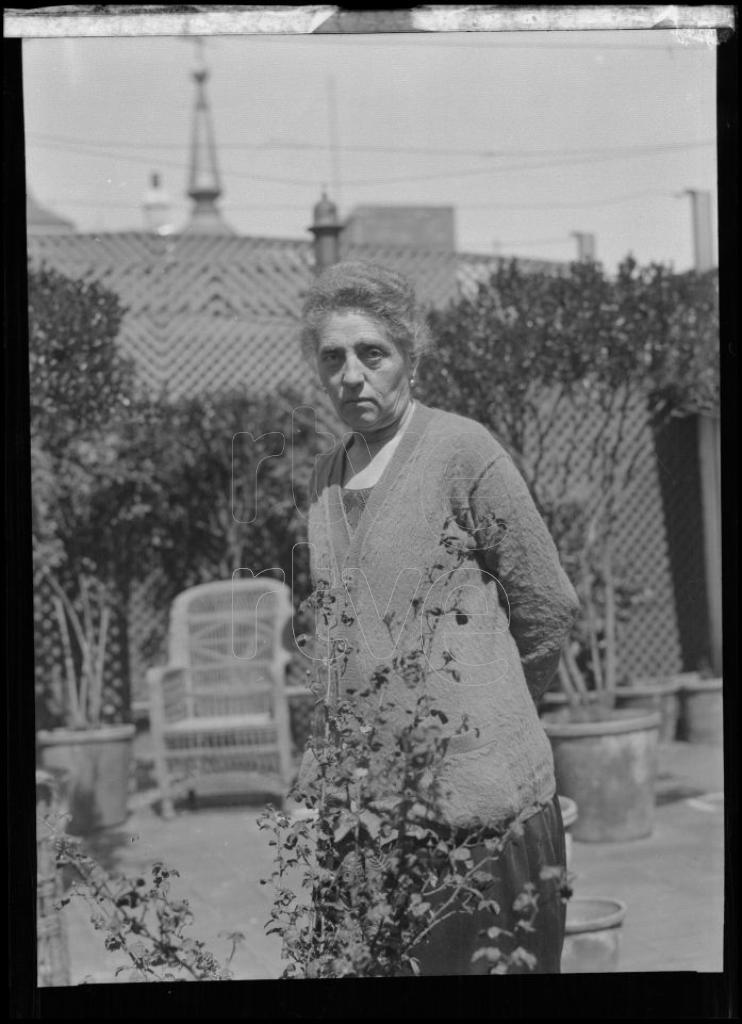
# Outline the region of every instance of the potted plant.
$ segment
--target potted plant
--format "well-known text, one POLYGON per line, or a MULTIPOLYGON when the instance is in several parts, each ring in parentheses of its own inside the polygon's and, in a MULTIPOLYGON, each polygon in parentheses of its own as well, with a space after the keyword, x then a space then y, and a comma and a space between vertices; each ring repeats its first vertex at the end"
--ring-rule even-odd
POLYGON ((641 596, 616 570, 610 504, 607 490, 596 511, 589 517, 583 515, 584 530, 580 530, 581 518, 571 508, 572 536, 582 534, 583 544, 563 553, 581 599, 581 613, 563 649, 559 677, 564 706, 543 712, 542 719, 553 750, 558 791, 576 802, 580 814, 572 829, 575 839, 591 841, 614 841, 640 838, 652 833, 657 747, 661 715, 652 708, 621 709, 616 707, 619 629, 641 596))
MULTIPOLYGON (((67 277, 44 265, 29 270, 29 341, 33 558, 35 591, 36 683, 43 728, 37 734, 41 765, 65 777, 71 831, 80 832, 121 822, 126 816, 132 725, 113 723, 116 715, 103 695, 104 667, 112 662, 112 608, 124 606, 124 573, 145 559, 133 557, 132 524, 140 514, 136 481, 122 480, 125 500, 111 500, 111 489, 125 471, 120 461, 122 428, 130 419, 136 387, 132 362, 120 355, 116 340, 125 311, 116 295, 101 285, 67 277)), ((125 693, 126 679, 119 680, 125 693)))
POLYGON ((106 723, 103 699, 104 667, 111 617, 111 611, 105 587, 97 580, 84 576, 79 577, 80 612, 51 569, 44 567, 39 574, 50 588, 63 654, 62 698, 64 725, 56 728, 38 730, 37 737, 39 757, 43 768, 66 775, 65 800, 70 815, 69 832, 79 834, 118 824, 126 819, 134 725, 106 723))

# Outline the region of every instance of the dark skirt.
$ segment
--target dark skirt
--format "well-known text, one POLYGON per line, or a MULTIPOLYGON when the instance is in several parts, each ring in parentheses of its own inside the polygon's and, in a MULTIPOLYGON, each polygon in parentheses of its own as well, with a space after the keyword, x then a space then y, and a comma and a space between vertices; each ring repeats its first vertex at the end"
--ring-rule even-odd
MULTIPOLYGON (((506 954, 517 945, 532 955, 536 962, 511 963, 508 973, 559 973, 565 925, 566 904, 563 895, 563 878, 552 877, 545 880, 540 877, 543 868, 566 869, 564 830, 557 796, 523 823, 522 834, 511 834, 496 859, 482 866, 493 878, 484 895, 499 906, 499 914, 492 909, 472 912, 460 911, 437 925, 413 952, 423 976, 488 974, 495 961, 484 957, 472 961, 475 952, 484 946, 498 944, 506 954), (503 934, 493 941, 483 937, 487 929, 495 926, 513 934, 519 915, 514 906, 528 883, 533 883, 538 900, 532 931, 516 931, 517 943, 503 934)), ((474 847, 474 860, 487 856, 483 848, 474 847)))

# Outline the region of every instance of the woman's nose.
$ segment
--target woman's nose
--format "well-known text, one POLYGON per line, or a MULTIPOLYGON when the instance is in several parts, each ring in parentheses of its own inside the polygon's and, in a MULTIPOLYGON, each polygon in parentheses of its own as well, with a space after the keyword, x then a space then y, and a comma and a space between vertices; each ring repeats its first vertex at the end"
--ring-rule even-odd
POLYGON ((354 386, 363 382, 363 368, 357 360, 353 359, 347 361, 343 369, 342 378, 343 383, 348 386, 354 386))

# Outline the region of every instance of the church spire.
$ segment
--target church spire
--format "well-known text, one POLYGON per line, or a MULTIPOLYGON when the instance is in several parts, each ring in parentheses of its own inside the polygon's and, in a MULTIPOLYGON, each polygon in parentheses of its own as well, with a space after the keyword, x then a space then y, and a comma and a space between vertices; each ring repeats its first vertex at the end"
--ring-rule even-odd
POLYGON ((185 229, 186 233, 233 234, 232 230, 223 220, 217 205, 222 189, 218 170, 213 127, 206 92, 206 83, 210 74, 205 65, 202 40, 197 38, 197 63, 193 74, 196 90, 190 158, 188 194, 193 201, 190 222, 185 229))

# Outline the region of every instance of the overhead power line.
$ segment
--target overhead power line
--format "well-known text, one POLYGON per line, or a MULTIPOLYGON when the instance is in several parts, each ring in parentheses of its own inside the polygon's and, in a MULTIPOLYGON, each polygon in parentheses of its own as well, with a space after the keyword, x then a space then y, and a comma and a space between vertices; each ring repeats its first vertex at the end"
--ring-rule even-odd
MULTIPOLYGON (((713 140, 704 140, 691 143, 625 147, 579 156, 575 155, 541 161, 469 168, 453 171, 419 175, 401 175, 387 178, 345 179, 345 184, 360 187, 423 181, 465 178, 474 176, 597 163, 612 160, 638 158, 676 150, 693 149, 715 144, 713 140)), ((156 156, 145 157, 119 150, 98 148, 96 144, 84 143, 43 142, 37 140, 36 146, 72 152, 82 156, 104 158, 123 162, 152 164, 173 167, 185 173, 186 163, 156 156)), ((224 169, 224 173, 238 179, 276 184, 307 186, 317 185, 317 177, 307 178, 286 178, 224 169)))
MULTIPOLYGON (((569 147, 526 149, 433 147, 422 146, 337 144, 333 147, 332 142, 307 142, 269 139, 261 142, 223 142, 219 144, 220 151, 251 151, 255 152, 279 150, 328 152, 332 147, 344 152, 391 154, 401 153, 425 156, 468 156, 486 159, 605 155, 615 153, 621 154, 628 150, 671 151, 716 144, 714 139, 692 140, 681 142, 634 144, 611 147, 569 147)), ((72 145, 108 149, 144 150, 153 153, 165 150, 184 152, 189 150, 189 141, 147 143, 125 139, 111 140, 91 139, 46 133, 28 132, 28 140, 48 143, 55 142, 72 145)))
MULTIPOLYGON (((524 211, 531 210, 553 210, 557 209, 576 210, 601 207, 644 199, 677 199, 677 193, 664 190, 645 190, 626 194, 587 200, 529 203, 507 202, 481 203, 477 204, 453 203, 457 211, 500 210, 524 211)), ((284 211, 307 212, 307 204, 287 203, 235 203, 227 201, 222 204, 225 211, 284 211)), ((95 209, 134 209, 131 203, 103 202, 99 203, 58 197, 49 201, 53 206, 55 202, 63 205, 95 209)))

